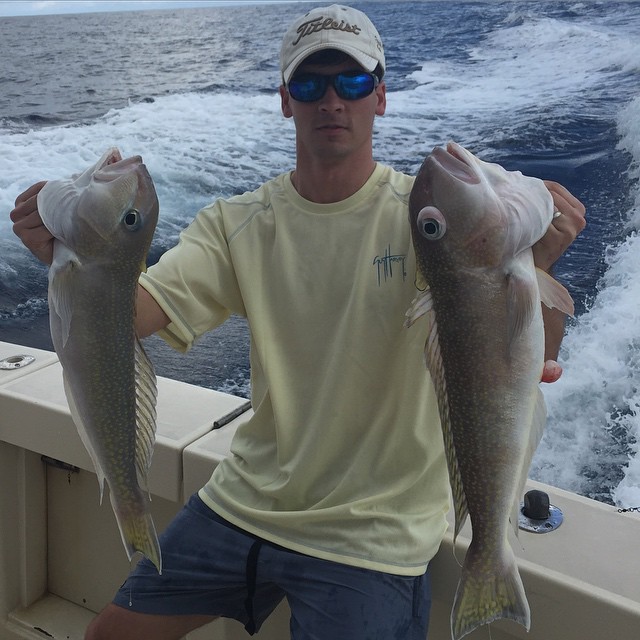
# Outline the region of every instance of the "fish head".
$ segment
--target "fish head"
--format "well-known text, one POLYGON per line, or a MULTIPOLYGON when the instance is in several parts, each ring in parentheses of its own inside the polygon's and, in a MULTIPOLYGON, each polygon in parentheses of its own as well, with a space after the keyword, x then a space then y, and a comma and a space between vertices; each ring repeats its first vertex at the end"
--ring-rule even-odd
POLYGON ((452 262, 471 268, 498 267, 531 246, 543 236, 552 220, 553 204, 551 195, 541 180, 526 176, 518 171, 508 171, 499 165, 483 161, 455 142, 449 142, 445 148, 436 147, 424 161, 418 173, 410 196, 409 215, 414 245, 419 264, 438 262, 438 269, 452 262))
POLYGON ((97 163, 82 173, 69 179, 48 182, 38 195, 38 208, 43 222, 53 236, 81 259, 112 259, 116 257, 139 265, 146 255, 157 223, 159 205, 153 182, 139 155, 122 160, 120 152, 115 148, 107 151, 97 163))

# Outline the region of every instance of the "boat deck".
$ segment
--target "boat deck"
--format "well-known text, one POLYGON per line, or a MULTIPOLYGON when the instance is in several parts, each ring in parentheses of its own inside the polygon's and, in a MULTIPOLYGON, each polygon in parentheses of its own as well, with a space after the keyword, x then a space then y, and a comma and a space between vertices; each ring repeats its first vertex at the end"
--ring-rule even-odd
MULTIPOLYGON (((36 356, 33 364, 0 373, 0 481, 5 490, 0 496, 0 640, 47 638, 81 640, 86 623, 108 602, 130 568, 108 500, 100 506, 98 486, 93 468, 70 417, 62 385, 61 368, 54 353, 0 342, 0 359, 26 354, 36 356)), ((492 640, 638 640, 640 636, 640 513, 619 513, 616 508, 531 481, 529 488, 543 489, 564 515, 564 522, 554 533, 536 534, 521 531, 512 541, 533 615, 530 633, 509 620, 491 624, 492 640)), ((233 417, 246 403, 245 399, 164 378, 159 378, 158 435, 149 482, 154 519, 161 530, 190 495, 205 483, 216 464, 228 454, 232 435, 248 413, 233 417), (228 420, 228 424, 214 430, 214 424, 228 420)), ((449 532, 432 564, 433 600, 430 640, 450 639, 449 614, 460 571, 449 532)), ((240 624, 229 620, 220 620, 188 636, 188 640, 237 640, 248 637, 240 624)), ((289 637, 287 605, 283 602, 256 637, 262 640, 284 640, 289 637)), ((457 541, 457 558, 462 559, 470 532, 468 524, 457 541)), ((479 629, 466 636, 470 640, 488 639, 488 629, 479 629)))

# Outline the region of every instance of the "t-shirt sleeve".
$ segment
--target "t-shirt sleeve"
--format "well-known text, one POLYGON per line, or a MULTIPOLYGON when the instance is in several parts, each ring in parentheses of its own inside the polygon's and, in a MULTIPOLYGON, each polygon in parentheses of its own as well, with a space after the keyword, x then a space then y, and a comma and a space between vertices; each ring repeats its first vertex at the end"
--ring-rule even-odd
POLYGON ((181 233, 178 244, 164 254, 159 261, 140 276, 140 283, 154 298, 171 320, 170 324, 158 334, 178 351, 187 351, 199 336, 221 324, 233 313, 245 316, 245 312, 229 247, 223 214, 224 201, 218 201, 199 212, 191 224, 181 233))

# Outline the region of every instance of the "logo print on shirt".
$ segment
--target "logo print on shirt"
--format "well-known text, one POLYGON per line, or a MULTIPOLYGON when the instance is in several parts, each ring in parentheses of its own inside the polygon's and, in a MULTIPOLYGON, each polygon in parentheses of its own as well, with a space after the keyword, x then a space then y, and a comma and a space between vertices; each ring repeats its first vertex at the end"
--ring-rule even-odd
MULTIPOLYGON (((380 286, 383 281, 385 282, 393 277, 394 273, 393 272, 394 263, 398 263, 403 282, 406 278, 406 273, 405 266, 406 256, 399 254, 392 254, 390 245, 388 245, 382 256, 379 255, 375 257, 372 264, 377 267, 377 275, 378 285, 380 286)), ((396 266, 396 273, 398 273, 398 266, 396 266)))

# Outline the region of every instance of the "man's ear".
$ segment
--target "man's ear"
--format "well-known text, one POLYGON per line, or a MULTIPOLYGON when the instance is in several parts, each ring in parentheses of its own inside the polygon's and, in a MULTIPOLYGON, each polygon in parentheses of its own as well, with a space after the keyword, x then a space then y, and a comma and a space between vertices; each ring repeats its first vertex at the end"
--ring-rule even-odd
POLYGON ((281 98, 281 109, 283 114, 285 118, 289 118, 293 116, 290 105, 290 96, 285 86, 281 85, 279 89, 281 98))
POLYGON ((381 116, 385 114, 386 108, 386 84, 382 80, 376 88, 376 94, 378 98, 378 103, 375 111, 376 115, 381 116))

